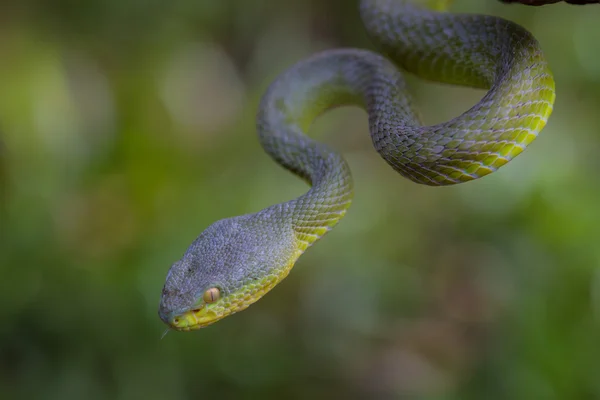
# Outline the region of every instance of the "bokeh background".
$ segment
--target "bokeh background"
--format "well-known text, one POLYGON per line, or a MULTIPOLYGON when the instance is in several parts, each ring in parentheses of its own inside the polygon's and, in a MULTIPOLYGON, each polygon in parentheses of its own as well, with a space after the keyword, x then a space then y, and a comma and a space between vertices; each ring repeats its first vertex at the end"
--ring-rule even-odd
MULTIPOLYGON (((86 0, 3 0, 0 5, 0 395, 1 399, 333 399, 600 399, 600 78, 600 7, 559 4, 536 9, 489 0, 456 0, 455 10, 496 14, 523 24, 539 38, 556 76, 558 98, 547 128, 525 153, 493 175, 472 183, 446 188, 422 187, 399 177, 371 148, 364 111, 352 108, 336 110, 318 120, 312 134, 344 152, 354 173, 357 195, 348 215, 334 231, 305 254, 285 281, 249 310, 194 333, 173 332, 160 339, 165 327, 156 315, 160 293, 168 268, 205 227, 217 219, 252 212, 303 193, 305 184, 275 164, 260 148, 253 127, 259 98, 270 81, 291 64, 318 50, 342 46, 372 47, 362 28, 354 1, 338 0, 86 0)), ((409 76, 409 83, 428 123, 440 122, 468 109, 484 92, 425 83, 409 76)))

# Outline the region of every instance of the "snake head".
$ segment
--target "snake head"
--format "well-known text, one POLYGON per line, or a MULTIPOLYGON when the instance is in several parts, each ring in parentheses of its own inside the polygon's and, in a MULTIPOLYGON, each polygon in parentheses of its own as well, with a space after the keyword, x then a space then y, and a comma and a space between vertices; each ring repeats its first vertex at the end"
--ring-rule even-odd
POLYGON ((243 310, 263 296, 286 276, 299 255, 297 241, 290 224, 273 210, 266 209, 256 214, 236 217, 218 221, 207 228, 192 244, 181 259, 172 265, 167 275, 160 302, 159 317, 174 330, 187 331, 202 328, 230 315, 243 310))

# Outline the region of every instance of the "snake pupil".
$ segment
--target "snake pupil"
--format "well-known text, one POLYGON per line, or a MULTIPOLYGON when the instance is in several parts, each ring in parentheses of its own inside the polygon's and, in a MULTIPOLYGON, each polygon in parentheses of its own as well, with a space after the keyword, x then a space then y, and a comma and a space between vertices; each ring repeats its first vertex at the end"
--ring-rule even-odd
POLYGON ((213 303, 218 300, 220 296, 220 292, 218 288, 211 288, 206 291, 203 296, 203 300, 208 304, 213 303))

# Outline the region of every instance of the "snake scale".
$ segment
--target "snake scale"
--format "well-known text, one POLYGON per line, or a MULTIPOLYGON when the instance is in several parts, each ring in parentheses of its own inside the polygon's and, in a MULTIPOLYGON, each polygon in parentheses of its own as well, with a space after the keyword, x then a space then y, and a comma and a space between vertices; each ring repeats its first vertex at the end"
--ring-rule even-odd
POLYGON ((336 225, 345 214, 353 198, 353 182, 348 165, 340 154, 305 135, 315 118, 332 107, 351 105, 363 107, 367 112, 373 145, 385 161, 403 176, 417 183, 434 186, 449 185, 470 181, 492 173, 523 151, 539 134, 552 112, 555 94, 553 77, 536 39, 522 27, 506 20, 491 16, 443 12, 445 0, 431 0, 429 5, 413 0, 360 0, 360 13, 367 32, 383 54, 352 48, 326 50, 301 61, 279 76, 263 96, 257 116, 257 129, 262 147, 275 161, 309 183, 310 190, 298 198, 266 208, 256 213, 220 220, 209 226, 191 245, 180 260, 172 265, 166 277, 159 308, 159 317, 173 330, 188 331, 204 327, 253 304, 286 277, 301 254, 336 225), (431 126, 423 126, 408 94, 403 76, 398 67, 427 80, 488 90, 481 100, 465 113, 449 121, 431 126))

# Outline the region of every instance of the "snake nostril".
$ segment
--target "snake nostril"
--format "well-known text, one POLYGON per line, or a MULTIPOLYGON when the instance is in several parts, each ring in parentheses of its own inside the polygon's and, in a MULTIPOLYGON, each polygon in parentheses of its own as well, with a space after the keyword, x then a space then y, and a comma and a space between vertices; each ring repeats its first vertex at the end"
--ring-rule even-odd
POLYGON ((173 322, 176 324, 178 324, 180 321, 181 320, 177 317, 173 319, 173 322))

